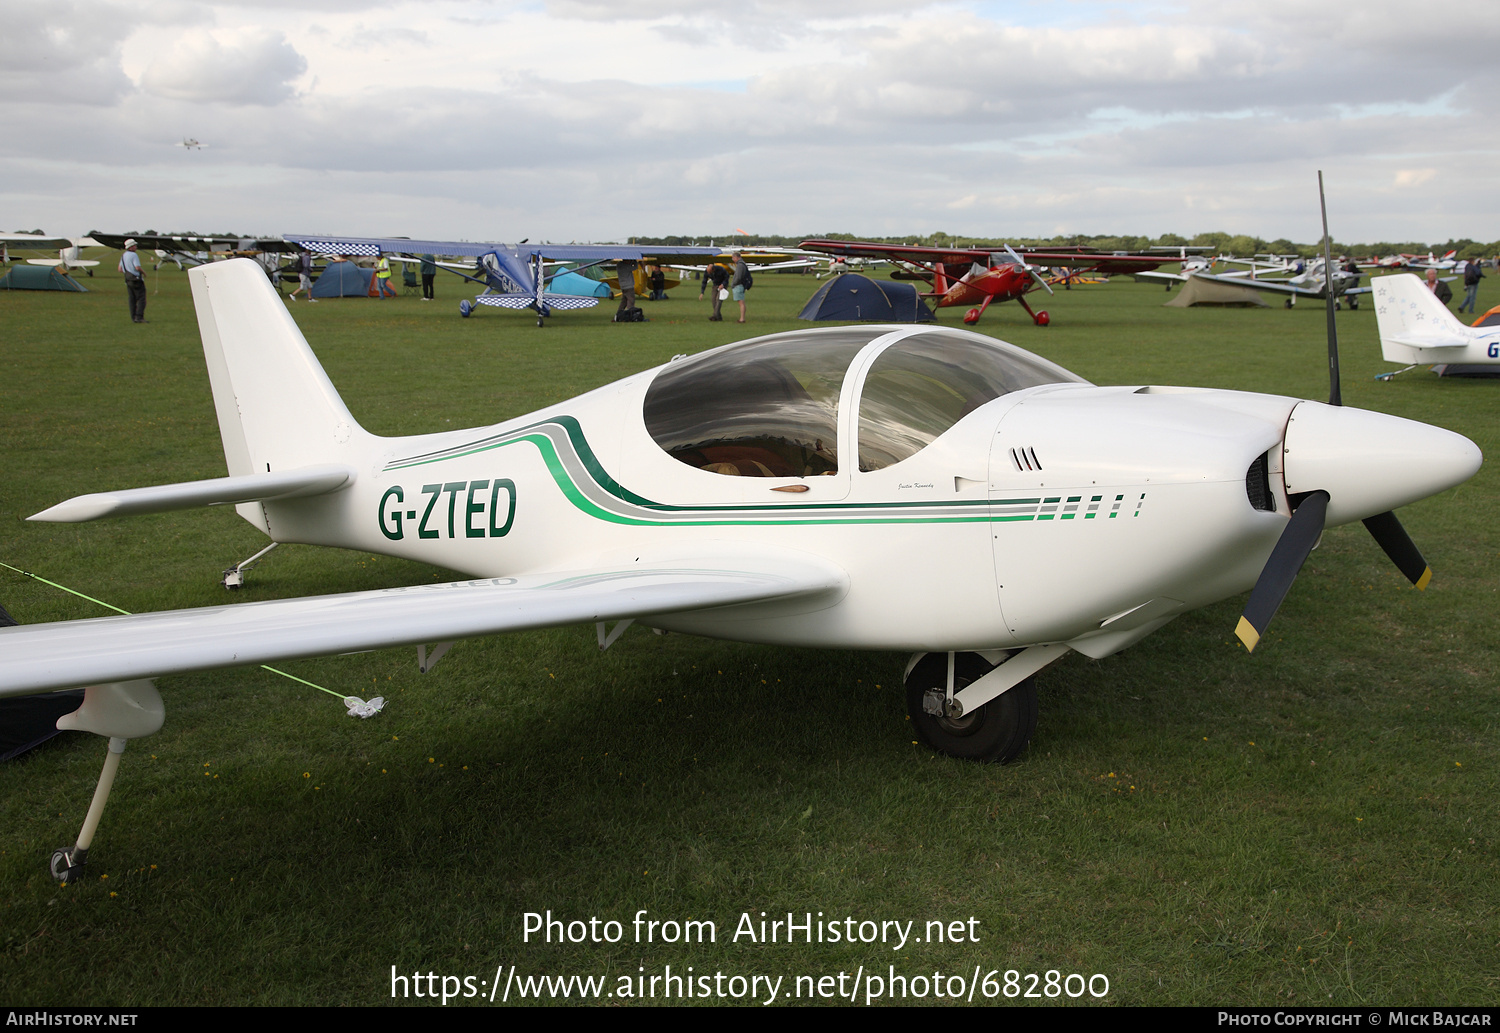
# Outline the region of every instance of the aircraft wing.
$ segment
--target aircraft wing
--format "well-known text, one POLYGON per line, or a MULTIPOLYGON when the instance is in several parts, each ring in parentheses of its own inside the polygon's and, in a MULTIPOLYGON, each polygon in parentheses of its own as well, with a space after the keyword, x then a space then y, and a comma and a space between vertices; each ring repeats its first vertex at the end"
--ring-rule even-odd
POLYGON ((0 244, 12 250, 59 250, 73 246, 75 241, 66 237, 51 237, 21 233, 0 233, 0 244))
MULTIPOLYGON (((1004 253, 1005 248, 943 248, 836 240, 805 240, 799 246, 808 250, 847 257, 878 258, 896 262, 956 265, 975 263, 989 265, 993 255, 1004 253)), ((1017 255, 1029 265, 1048 267, 1066 267, 1097 272, 1106 275, 1135 273, 1181 262, 1181 257, 1126 252, 1122 253, 1103 252, 1083 247, 1054 249, 1016 248, 1017 255)))
POLYGON ((233 238, 225 236, 195 236, 152 234, 117 234, 94 232, 90 236, 101 246, 123 251, 125 239, 134 239, 141 250, 162 250, 174 253, 204 251, 221 253, 258 252, 292 252, 296 250, 295 245, 285 240, 276 238, 233 238))
POLYGON ((0 697, 31 694, 61 688, 408 645, 432 643, 505 632, 665 614, 804 597, 840 595, 848 581, 845 572, 820 559, 791 551, 751 549, 726 543, 708 552, 643 556, 587 569, 94 619, 0 628, 0 697))
POLYGON ((1181 263, 1181 257, 1130 253, 1113 253, 1082 249, 1043 250, 1018 248, 1017 253, 1027 264, 1046 267, 1064 267, 1110 275, 1136 274, 1157 269, 1162 265, 1181 263))
POLYGON ((459 257, 479 257, 497 250, 541 255, 546 260, 585 263, 633 260, 657 264, 683 263, 706 264, 727 251, 717 247, 678 247, 670 246, 473 242, 424 240, 401 238, 336 237, 289 233, 283 237, 294 246, 301 245, 316 253, 372 256, 386 254, 418 255, 423 253, 459 257))
POLYGON ((1239 275, 1232 276, 1216 274, 1194 273, 1195 278, 1218 283, 1293 296, 1322 299, 1326 294, 1321 286, 1317 288, 1308 288, 1284 281, 1260 279, 1239 275))
POLYGON ((990 251, 981 249, 948 248, 949 249, 855 241, 827 240, 804 240, 799 246, 806 250, 847 257, 872 258, 901 263, 942 263, 946 265, 964 265, 974 263, 988 264, 990 251))

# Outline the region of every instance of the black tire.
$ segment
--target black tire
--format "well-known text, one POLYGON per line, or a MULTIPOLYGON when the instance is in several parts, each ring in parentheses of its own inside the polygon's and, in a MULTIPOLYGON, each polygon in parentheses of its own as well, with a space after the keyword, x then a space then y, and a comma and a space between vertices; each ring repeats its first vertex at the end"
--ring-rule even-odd
MULTIPOLYGON (((947 653, 928 653, 915 665, 905 683, 910 719, 920 739, 933 749, 958 758, 1004 764, 1016 758, 1026 747, 1036 728, 1037 702, 1034 678, 1027 678, 994 700, 956 720, 927 714, 923 709, 923 696, 929 690, 946 691, 947 653)), ((994 668, 979 654, 960 652, 955 657, 954 692, 960 691, 994 668)))

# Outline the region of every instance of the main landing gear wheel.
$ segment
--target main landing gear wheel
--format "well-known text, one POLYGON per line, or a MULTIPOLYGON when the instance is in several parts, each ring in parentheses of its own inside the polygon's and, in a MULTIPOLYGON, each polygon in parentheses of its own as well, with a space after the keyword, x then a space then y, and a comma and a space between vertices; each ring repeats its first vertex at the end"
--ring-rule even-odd
POLYGON ((967 325, 972 325, 976 324, 980 317, 981 311, 977 306, 967 311, 963 318, 963 322, 967 325))
MULTIPOLYGON (((955 718, 930 714, 924 709, 924 698, 930 690, 946 696, 947 670, 947 653, 927 653, 915 666, 905 682, 910 719, 920 739, 935 750, 958 758, 1005 764, 1014 759, 1025 749, 1035 730, 1037 719, 1037 702, 1034 678, 1027 678, 1000 696, 974 711, 955 718)), ((960 653, 955 656, 954 687, 955 694, 992 670, 993 666, 977 653, 960 653)))
POLYGON ((1036 313, 1034 317, 1034 322, 1036 326, 1044 327, 1050 325, 1050 314, 1045 310, 1041 310, 1036 313))

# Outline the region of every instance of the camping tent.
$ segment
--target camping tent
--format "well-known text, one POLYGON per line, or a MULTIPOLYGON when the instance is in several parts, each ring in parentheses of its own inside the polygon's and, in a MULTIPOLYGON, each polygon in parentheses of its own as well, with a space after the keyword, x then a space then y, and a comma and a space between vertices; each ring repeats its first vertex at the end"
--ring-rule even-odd
POLYGON ((1191 275, 1174 298, 1165 303, 1166 307, 1212 306, 1217 307, 1269 307, 1268 303, 1255 289, 1235 286, 1216 281, 1202 279, 1191 275))
POLYGON ((857 273, 844 273, 832 279, 817 289, 797 317, 809 321, 862 320, 892 322, 925 322, 934 320, 933 314, 921 300, 914 284, 873 280, 857 273))
POLYGON ((86 292, 85 288, 56 267, 19 264, 14 266, 0 281, 0 289, 47 290, 86 292))
MULTIPOLYGON (((379 297, 381 282, 370 269, 362 268, 349 261, 336 261, 328 264, 312 287, 312 298, 357 297, 379 297)), ((388 279, 384 281, 386 296, 395 297, 397 292, 388 279)))
POLYGON ((572 271, 566 271, 558 274, 547 283, 547 291, 552 293, 590 297, 608 298, 613 295, 607 284, 572 271))

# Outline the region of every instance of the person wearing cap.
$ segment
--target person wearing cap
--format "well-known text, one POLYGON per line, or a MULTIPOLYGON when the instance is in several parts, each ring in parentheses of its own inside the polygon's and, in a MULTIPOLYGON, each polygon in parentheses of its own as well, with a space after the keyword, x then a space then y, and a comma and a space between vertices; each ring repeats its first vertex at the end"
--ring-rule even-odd
POLYGON ((129 238, 124 241, 125 250, 119 264, 119 269, 124 276, 132 321, 136 323, 145 323, 146 291, 142 266, 137 253, 137 241, 129 238))

